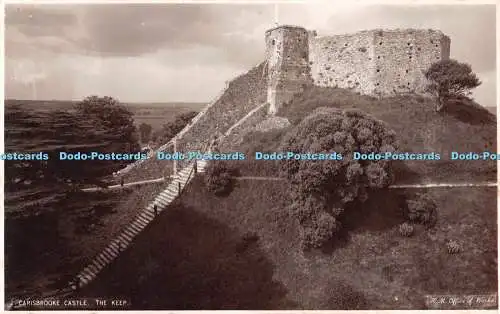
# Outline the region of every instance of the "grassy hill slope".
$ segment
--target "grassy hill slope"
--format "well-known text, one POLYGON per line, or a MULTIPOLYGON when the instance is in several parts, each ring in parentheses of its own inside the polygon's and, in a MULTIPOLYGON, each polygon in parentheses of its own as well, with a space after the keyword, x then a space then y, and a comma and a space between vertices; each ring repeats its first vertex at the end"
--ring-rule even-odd
MULTIPOLYGON (((266 97, 265 90, 266 79, 263 76, 263 64, 261 64, 234 79, 230 82, 228 87, 208 110, 177 142, 177 151, 184 152, 201 150, 213 139, 214 135, 218 135, 224 132, 237 122, 258 105, 264 102, 266 97)), ((158 160, 155 156, 142 163, 124 176, 127 182, 138 180, 155 179, 165 175, 172 175, 173 161, 167 160, 158 160)), ((165 151, 174 151, 172 146, 165 151)), ((178 166, 183 167, 184 165, 181 160, 178 166)))
MULTIPOLYGON (((319 107, 358 108, 386 122, 396 133, 400 142, 400 152, 435 152, 441 155, 441 161, 405 161, 399 172, 398 183, 406 183, 446 181, 467 181, 473 179, 477 181, 496 180, 496 161, 451 161, 449 155, 451 151, 464 152, 481 152, 485 151, 496 152, 496 116, 478 105, 457 103, 449 105, 449 110, 444 113, 436 113, 431 99, 418 96, 403 96, 379 99, 368 96, 355 94, 343 89, 312 87, 296 97, 279 111, 278 115, 288 118, 293 125, 319 107)), ((239 149, 246 152, 250 155, 248 160, 239 167, 245 175, 276 175, 276 163, 269 161, 253 161, 253 152, 259 150, 274 152, 279 145, 282 136, 287 130, 263 133, 253 133, 247 134, 245 142, 239 149)))
MULTIPOLYGON (((430 230, 418 227, 413 237, 402 237, 397 230, 404 218, 399 206, 401 201, 417 190, 393 190, 379 191, 361 208, 355 208, 343 219, 344 228, 338 239, 324 250, 305 253, 300 249, 297 222, 287 213, 289 184, 275 181, 240 181, 229 196, 222 198, 207 193, 201 175, 189 186, 178 202, 166 211, 138 237, 132 247, 94 282, 79 293, 88 296, 122 296, 131 300, 134 309, 204 310, 325 309, 426 309, 425 294, 489 294, 497 292, 497 188, 451 188, 427 189, 438 205, 438 224, 430 230), (447 254, 446 242, 454 239, 461 244, 464 252, 454 255, 447 254)), ((496 121, 493 115, 472 104, 455 104, 444 114, 435 113, 430 99, 414 96, 404 96, 380 99, 357 95, 345 90, 314 87, 306 90, 278 113, 295 124, 317 107, 359 108, 388 123, 399 136, 402 151, 427 152, 433 151, 443 154, 444 161, 414 162, 400 165, 399 183, 410 179, 414 182, 431 181, 472 181, 496 179, 496 162, 450 162, 446 155, 451 151, 496 151, 496 121)), ((286 130, 247 134, 243 145, 237 148, 248 152, 257 150, 274 151, 286 130)), ((242 175, 275 175, 276 163, 253 160, 238 163, 242 175)))
POLYGON ((496 292, 496 189, 491 188, 431 190, 439 206, 439 222, 434 231, 418 229, 415 236, 407 239, 399 235, 397 225, 403 220, 397 203, 398 197, 409 191, 386 192, 371 200, 365 207, 352 214, 346 224, 346 233, 325 252, 302 253, 297 238, 298 230, 294 219, 288 216, 286 209, 288 185, 259 181, 242 181, 228 198, 218 198, 206 192, 201 178, 197 178, 177 204, 165 212, 142 233, 131 248, 97 280, 82 291, 81 295, 96 296, 114 295, 130 298, 135 309, 168 309, 172 310, 229 309, 417 309, 424 308, 425 294, 483 294, 496 292), (448 255, 444 242, 449 239, 456 239, 464 246, 464 253, 457 255, 448 255), (256 239, 248 234, 257 234, 256 239))

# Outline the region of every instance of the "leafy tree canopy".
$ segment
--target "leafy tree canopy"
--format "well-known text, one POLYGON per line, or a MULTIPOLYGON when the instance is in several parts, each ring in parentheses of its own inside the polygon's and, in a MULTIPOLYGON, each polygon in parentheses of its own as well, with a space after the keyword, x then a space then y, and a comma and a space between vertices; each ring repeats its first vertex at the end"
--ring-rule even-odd
POLYGON ((141 141, 142 143, 146 143, 150 141, 151 135, 152 129, 153 129, 151 125, 143 122, 139 125, 139 129, 141 141))
POLYGON ((166 143, 184 128, 197 114, 197 112, 191 111, 192 112, 183 113, 176 116, 175 120, 163 125, 162 129, 154 133, 152 138, 157 144, 162 145, 166 143))
POLYGON ((367 153, 396 151, 398 146, 394 132, 384 123, 358 110, 349 110, 343 111, 333 108, 318 108, 290 131, 285 137, 282 144, 281 151, 288 151, 302 153, 328 153, 335 152, 342 155, 343 160, 287 160, 280 163, 281 173, 290 180, 292 187, 291 193, 292 203, 292 209, 302 226, 302 242, 307 247, 319 247, 332 238, 335 233, 340 227, 339 216, 344 210, 346 204, 356 201, 364 202, 367 198, 369 190, 388 186, 393 180, 393 174, 391 168, 391 161, 383 160, 376 161, 362 160, 353 160, 354 152, 367 153))
POLYGON ((75 105, 76 112, 92 122, 97 127, 101 127, 110 132, 116 135, 119 140, 116 143, 122 144, 121 151, 137 151, 140 149, 136 134, 136 127, 134 126, 133 113, 129 110, 117 100, 108 96, 101 97, 95 96, 90 96, 75 105))
POLYGON ((438 100, 436 110, 440 111, 444 109, 447 101, 451 98, 456 97, 469 97, 471 94, 471 90, 481 85, 481 82, 477 76, 472 70, 471 66, 465 63, 461 63, 452 59, 447 60, 442 60, 431 65, 424 75, 429 82, 426 88, 427 91, 436 96, 438 100))

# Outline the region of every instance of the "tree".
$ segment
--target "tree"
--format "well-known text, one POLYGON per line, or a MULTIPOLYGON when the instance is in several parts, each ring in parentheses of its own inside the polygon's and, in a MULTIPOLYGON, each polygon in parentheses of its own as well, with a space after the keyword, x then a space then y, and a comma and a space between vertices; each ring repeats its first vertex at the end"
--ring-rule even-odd
POLYGON ((120 140, 118 135, 101 125, 96 126, 95 122, 78 113, 62 111, 36 112, 21 108, 9 108, 6 114, 5 133, 7 151, 29 153, 43 152, 48 154, 49 160, 9 161, 5 163, 7 190, 18 190, 26 188, 32 188, 37 186, 58 189, 69 184, 92 183, 99 184, 102 179, 122 167, 121 161, 101 160, 59 160, 59 152, 80 153, 98 152, 115 152, 120 145, 116 143, 120 140))
POLYGON ((287 178, 291 184, 291 209, 301 226, 301 233, 303 245, 307 247, 320 247, 331 239, 340 228, 340 215, 345 209, 347 204, 366 201, 370 190, 386 187, 393 182, 393 174, 390 160, 353 160, 354 152, 367 153, 377 153, 392 152, 397 149, 395 134, 385 123, 357 110, 349 110, 343 111, 332 108, 319 108, 288 132, 285 136, 279 151, 305 153, 325 153, 335 152, 342 155, 342 160, 301 160, 293 159, 283 160, 280 164, 281 175, 287 178))
POLYGON ((115 144, 119 144, 119 151, 124 152, 140 151, 140 147, 136 135, 136 127, 134 126, 133 113, 129 110, 117 100, 108 96, 101 97, 95 96, 90 96, 75 105, 76 112, 92 122, 97 127, 101 127, 105 129, 109 132, 116 135, 117 138, 115 144))
POLYGON ((481 82, 477 76, 472 70, 471 66, 465 63, 461 63, 452 59, 447 60, 442 60, 431 65, 429 69, 424 74, 429 83, 426 87, 426 90, 437 98, 437 102, 436 111, 441 111, 445 108, 447 101, 451 98, 469 97, 471 94, 471 90, 481 85, 481 82))
POLYGON ((139 125, 139 129, 141 141, 142 143, 146 143, 149 142, 150 138, 151 138, 152 126, 143 122, 139 125))
POLYGON ((197 114, 197 112, 191 111, 192 112, 183 113, 176 116, 174 120, 168 123, 163 125, 162 129, 158 131, 153 134, 153 139, 157 144, 162 145, 166 143, 184 128, 197 114))

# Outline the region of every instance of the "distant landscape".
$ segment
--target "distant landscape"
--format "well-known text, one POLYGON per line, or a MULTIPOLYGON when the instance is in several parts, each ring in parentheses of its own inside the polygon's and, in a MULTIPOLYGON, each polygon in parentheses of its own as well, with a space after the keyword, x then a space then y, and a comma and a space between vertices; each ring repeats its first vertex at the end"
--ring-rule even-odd
MULTIPOLYGON (((128 103, 124 102, 123 104, 132 112, 134 113, 134 118, 137 125, 144 123, 150 124, 154 130, 160 129, 163 124, 173 121, 174 117, 179 114, 186 113, 192 111, 200 111, 207 103, 172 102, 156 103, 128 103)), ((72 110, 72 108, 78 101, 50 100, 28 100, 6 99, 5 102, 5 106, 20 105, 39 111, 60 110, 72 110)))

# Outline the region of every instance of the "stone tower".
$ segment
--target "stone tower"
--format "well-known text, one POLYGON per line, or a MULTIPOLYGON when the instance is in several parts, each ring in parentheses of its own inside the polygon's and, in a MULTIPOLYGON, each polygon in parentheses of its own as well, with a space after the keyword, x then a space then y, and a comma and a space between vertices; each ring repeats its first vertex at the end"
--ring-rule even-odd
POLYGON ((270 105, 269 110, 269 114, 275 114, 284 102, 291 100, 295 93, 300 92, 303 86, 312 83, 309 66, 309 61, 308 32, 305 28, 293 26, 284 25, 268 30, 265 35, 266 45, 266 53, 268 84, 267 101, 270 105))

